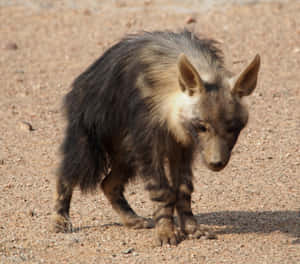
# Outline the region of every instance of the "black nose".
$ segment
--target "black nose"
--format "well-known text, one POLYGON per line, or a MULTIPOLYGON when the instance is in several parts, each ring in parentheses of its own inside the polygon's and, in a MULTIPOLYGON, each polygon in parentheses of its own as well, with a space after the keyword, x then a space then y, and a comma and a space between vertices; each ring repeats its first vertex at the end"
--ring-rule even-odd
POLYGON ((224 163, 220 161, 218 162, 210 162, 210 164, 209 164, 213 169, 218 170, 222 169, 224 167, 224 163))

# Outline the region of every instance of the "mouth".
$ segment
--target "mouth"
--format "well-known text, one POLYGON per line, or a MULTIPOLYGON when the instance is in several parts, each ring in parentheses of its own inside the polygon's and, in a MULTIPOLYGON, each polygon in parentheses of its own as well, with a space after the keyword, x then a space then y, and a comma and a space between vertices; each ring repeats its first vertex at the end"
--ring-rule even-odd
POLYGON ((217 172, 221 171, 222 170, 225 168, 228 162, 229 161, 221 162, 215 162, 217 163, 207 162, 203 157, 202 159, 206 167, 212 171, 217 172))
POLYGON ((222 164, 210 165, 212 164, 207 164, 207 167, 211 170, 215 172, 218 172, 222 170, 226 167, 226 164, 220 163, 222 164))

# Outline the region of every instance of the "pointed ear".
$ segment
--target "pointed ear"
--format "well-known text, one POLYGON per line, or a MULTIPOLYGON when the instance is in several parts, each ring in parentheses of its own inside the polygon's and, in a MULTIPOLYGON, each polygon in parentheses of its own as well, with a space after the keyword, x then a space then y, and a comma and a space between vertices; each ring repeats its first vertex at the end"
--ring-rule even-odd
POLYGON ((241 72, 238 76, 233 77, 232 82, 233 83, 232 87, 232 94, 238 95, 240 97, 247 96, 251 94, 254 90, 256 86, 257 82, 258 74, 260 66, 260 56, 257 54, 251 63, 247 66, 245 70, 241 72))
POLYGON ((179 73, 179 83, 181 87, 183 92, 188 92, 188 94, 192 96, 195 93, 199 93, 202 88, 203 90, 203 83, 197 71, 184 54, 183 53, 179 55, 178 60, 178 64, 177 62, 179 73))

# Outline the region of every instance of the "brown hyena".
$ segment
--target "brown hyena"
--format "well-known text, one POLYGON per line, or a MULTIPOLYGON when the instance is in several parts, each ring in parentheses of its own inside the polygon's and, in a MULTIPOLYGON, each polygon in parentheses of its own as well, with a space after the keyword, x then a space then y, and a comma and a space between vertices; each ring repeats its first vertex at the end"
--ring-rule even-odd
POLYGON ((197 237, 202 234, 191 210, 191 195, 193 191, 192 174, 192 163, 195 157, 196 149, 200 152, 205 165, 213 171, 219 171, 225 167, 229 160, 233 148, 241 131, 247 123, 248 113, 241 101, 242 97, 250 95, 256 86, 260 62, 258 54, 254 59, 240 74, 234 75, 225 68, 222 54, 215 41, 198 37, 187 30, 180 33, 158 32, 130 35, 109 49, 73 82, 72 89, 65 98, 65 105, 68 125, 62 149, 63 158, 57 178, 57 194, 55 204, 55 231, 68 231, 72 230, 69 215, 70 203, 74 187, 78 185, 83 192, 95 190, 100 185, 115 211, 119 214, 124 225, 136 228, 146 228, 152 226, 150 221, 137 215, 128 203, 123 194, 126 183, 138 174, 144 179, 152 201, 157 205, 153 215, 159 244, 177 244, 179 237, 174 227, 173 216, 175 209, 178 214, 180 233, 197 237))

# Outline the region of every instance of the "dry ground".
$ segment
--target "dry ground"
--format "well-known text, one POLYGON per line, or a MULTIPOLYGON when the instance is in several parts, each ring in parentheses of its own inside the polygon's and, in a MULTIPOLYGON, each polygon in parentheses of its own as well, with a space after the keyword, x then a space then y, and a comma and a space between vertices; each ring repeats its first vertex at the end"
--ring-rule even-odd
MULTIPOLYGON (((300 74, 300 1, 284 1, 285 3, 264 3, 224 8, 220 6, 209 10, 198 1, 85 1, 79 1, 77 6, 72 6, 73 1, 26 1, 26 6, 21 5, 22 1, 2 1, 0 9, 0 236, 0 263, 199 263, 300 263, 300 74), (195 165, 195 193, 193 197, 193 207, 199 222, 217 231, 218 240, 187 240, 175 247, 153 247, 153 230, 130 230, 118 224, 119 220, 100 191, 95 195, 83 196, 76 190, 72 204, 71 215, 76 232, 69 234, 55 234, 50 231, 51 216, 53 208, 54 173, 59 161, 58 147, 62 140, 65 124, 61 109, 61 102, 73 79, 81 72, 107 48, 127 33, 143 30, 166 29, 179 29, 185 26, 221 41, 229 62, 237 72, 257 53, 261 53, 262 63, 259 83, 256 91, 248 101, 251 115, 250 122, 240 138, 228 167, 220 173, 213 173, 201 166, 200 162, 195 165), (196 19, 196 23, 185 25, 189 15, 196 19)), ((138 213, 145 216, 151 216, 151 204, 141 182, 129 186, 127 196, 138 213)))

